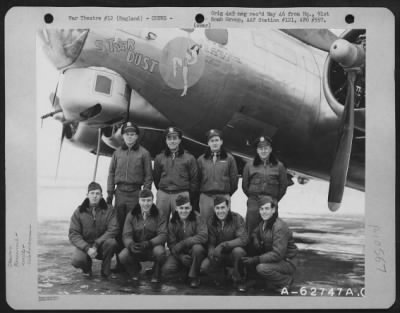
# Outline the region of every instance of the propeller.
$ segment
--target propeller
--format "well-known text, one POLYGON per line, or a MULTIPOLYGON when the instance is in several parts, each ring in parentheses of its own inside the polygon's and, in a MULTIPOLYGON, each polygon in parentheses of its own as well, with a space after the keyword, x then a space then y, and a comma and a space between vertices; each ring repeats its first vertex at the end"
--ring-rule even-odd
POLYGON ((365 63, 365 53, 364 48, 360 45, 353 44, 346 40, 342 39, 337 39, 332 45, 330 52, 330 57, 335 61, 341 65, 347 75, 347 90, 341 125, 341 131, 337 149, 331 170, 328 198, 328 206, 331 211, 335 211, 339 209, 342 199, 347 176, 352 148, 352 143, 354 128, 355 83, 357 75, 362 72, 362 68, 365 63))
POLYGON ((328 200, 328 206, 331 211, 335 211, 339 209, 342 200, 349 167, 354 129, 355 83, 357 74, 361 73, 365 62, 365 49, 362 45, 354 44, 344 39, 338 37, 327 29, 287 29, 282 31, 311 46, 329 53, 328 57, 339 64, 347 74, 347 90, 343 113, 342 114, 341 127, 337 149, 331 170, 328 200))
POLYGON ((331 174, 328 197, 328 206, 331 211, 335 211, 339 209, 342 200, 349 164, 352 147, 352 142, 354 130, 354 84, 358 69, 349 69, 347 72, 347 91, 345 105, 342 118, 342 128, 337 150, 331 171, 331 174))
POLYGON ((59 149, 57 163, 55 178, 55 180, 57 180, 59 167, 61 155, 62 147, 64 139, 66 135, 66 125, 63 125, 62 130, 61 136, 59 149))

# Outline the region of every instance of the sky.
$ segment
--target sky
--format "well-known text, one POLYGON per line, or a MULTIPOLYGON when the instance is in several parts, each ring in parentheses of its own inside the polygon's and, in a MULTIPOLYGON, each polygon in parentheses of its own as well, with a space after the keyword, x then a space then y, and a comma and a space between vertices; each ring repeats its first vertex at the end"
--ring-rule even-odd
MULTIPOLYGON (((38 43, 37 56, 37 112, 36 116, 37 122, 37 139, 38 153, 37 157, 38 173, 38 211, 40 216, 66 217, 71 215, 76 206, 85 198, 87 184, 92 181, 96 157, 85 151, 75 147, 64 139, 57 178, 56 173, 57 161, 61 135, 61 123, 51 118, 45 119, 41 125, 40 116, 52 111, 50 100, 50 93, 54 92, 60 74, 44 56, 38 43), (58 208, 53 208, 52 202, 59 200, 58 208)), ((365 193, 346 188, 342 205, 338 212, 331 213, 327 206, 328 182, 312 180, 304 185, 299 185, 296 181, 294 186, 289 187, 287 194, 280 203, 281 211, 290 214, 314 214, 331 216, 340 215, 364 215, 365 199, 365 193)), ((100 157, 98 166, 97 179, 105 190, 110 157, 100 157)), ((241 213, 245 212, 246 198, 240 189, 233 197, 233 209, 241 213)))

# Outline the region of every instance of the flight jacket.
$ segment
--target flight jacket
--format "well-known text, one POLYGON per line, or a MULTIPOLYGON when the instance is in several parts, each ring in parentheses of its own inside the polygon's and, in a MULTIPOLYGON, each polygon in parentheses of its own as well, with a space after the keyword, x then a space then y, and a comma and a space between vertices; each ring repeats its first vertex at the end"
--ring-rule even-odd
POLYGON ((191 193, 197 192, 198 188, 198 168, 196 160, 193 155, 184 150, 180 147, 174 158, 173 158, 171 153, 168 149, 157 155, 154 161, 154 168, 153 173, 154 183, 157 189, 160 189, 166 191, 188 191, 191 193))
POLYGON ((291 259, 297 255, 298 250, 293 238, 292 232, 284 221, 278 217, 275 221, 271 228, 266 228, 263 231, 263 221, 255 228, 251 236, 253 241, 255 237, 261 244, 261 248, 260 263, 267 263, 278 262, 287 259, 291 259))
POLYGON ((151 157, 149 151, 136 143, 130 150, 126 144, 124 144, 114 152, 111 159, 107 184, 107 192, 110 196, 114 194, 115 186, 121 184, 122 191, 134 191, 140 189, 142 185, 147 189, 151 190, 152 180, 151 157))
POLYGON ((89 206, 89 200, 87 197, 83 202, 74 212, 70 220, 69 235, 69 239, 72 244, 78 248, 86 252, 92 245, 99 246, 107 239, 114 238, 119 234, 119 227, 116 218, 115 212, 112 206, 108 206, 103 198, 100 201, 95 210, 96 213, 94 217, 89 206))
POLYGON ((194 244, 201 244, 205 245, 208 239, 208 232, 207 225, 197 212, 192 211, 188 217, 185 222, 181 221, 177 211, 175 211, 168 226, 168 245, 171 250, 177 243, 178 243, 183 241, 184 249, 189 250, 194 244))
POLYGON ((216 248, 219 244, 226 241, 231 249, 238 247, 245 247, 248 242, 248 235, 245 227, 245 223, 243 217, 237 213, 230 211, 225 219, 224 224, 219 220, 215 214, 209 218, 207 223, 209 239, 208 237, 208 249, 211 250, 216 248))
POLYGON ((152 207, 151 207, 149 216, 144 220, 141 210, 139 203, 131 211, 127 216, 125 222, 122 235, 124 244, 127 249, 132 242, 137 243, 145 241, 150 241, 152 244, 152 246, 160 245, 164 245, 167 239, 167 224, 165 219, 159 212, 157 208, 153 203, 152 207))
POLYGON ((251 196, 268 195, 274 198, 278 201, 282 198, 286 191, 288 184, 287 177, 287 173, 285 168, 281 162, 279 162, 275 165, 271 163, 265 164, 254 165, 253 161, 247 163, 243 169, 242 188, 244 193, 249 197, 251 196))
POLYGON ((206 153, 202 155, 198 158, 200 192, 205 193, 218 194, 228 194, 232 195, 238 188, 238 171, 236 162, 233 156, 222 148, 215 164, 214 164, 212 155, 210 149, 207 149, 206 153))

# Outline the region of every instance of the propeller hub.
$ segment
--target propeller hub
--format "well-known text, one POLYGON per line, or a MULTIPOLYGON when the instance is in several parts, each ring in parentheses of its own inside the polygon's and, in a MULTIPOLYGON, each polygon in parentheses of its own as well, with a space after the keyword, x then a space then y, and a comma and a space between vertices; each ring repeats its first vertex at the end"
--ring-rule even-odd
POLYGON ((331 58, 345 68, 355 67, 359 67, 364 65, 365 61, 365 53, 363 48, 359 45, 355 45, 344 39, 337 39, 332 45, 330 49, 330 54, 331 58))

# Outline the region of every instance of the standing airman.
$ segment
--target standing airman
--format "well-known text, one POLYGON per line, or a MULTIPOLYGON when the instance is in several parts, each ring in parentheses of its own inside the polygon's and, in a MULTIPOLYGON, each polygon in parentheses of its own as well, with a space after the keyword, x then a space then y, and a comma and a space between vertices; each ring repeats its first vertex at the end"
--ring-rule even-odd
POLYGON ((214 198, 218 195, 222 195, 229 201, 233 193, 237 190, 238 184, 238 172, 236 162, 233 156, 224 149, 223 144, 222 135, 219 130, 212 129, 207 133, 208 147, 206 152, 198 158, 200 189, 200 197, 199 204, 201 217, 206 220, 214 214, 214 198))
MULTIPOLYGON (((119 245, 119 251, 123 249, 122 236, 122 231, 127 213, 137 205, 138 201, 138 195, 142 187, 150 190, 152 183, 151 157, 148 151, 138 143, 140 131, 136 125, 128 121, 122 126, 121 131, 124 143, 113 153, 110 164, 107 187, 107 203, 111 205, 114 195, 116 200, 114 204, 116 211, 117 218, 120 228, 120 232, 117 238, 119 245)), ((119 272, 123 270, 117 256, 117 267, 112 271, 119 272)))
POLYGON ((272 152, 272 140, 266 136, 261 136, 255 141, 256 150, 256 154, 253 160, 247 163, 243 170, 242 187, 243 191, 248 197, 247 203, 246 222, 248 233, 250 235, 256 226, 260 223, 261 219, 259 212, 258 201, 258 197, 264 195, 268 195, 275 199, 280 200, 286 192, 288 184, 286 169, 282 163, 278 161, 272 152))
POLYGON ((168 222, 170 214, 174 212, 176 207, 175 200, 181 195, 189 198, 198 192, 198 169, 196 159, 182 147, 181 143, 182 139, 182 131, 175 127, 168 127, 165 132, 166 149, 155 157, 153 175, 155 185, 157 189, 156 204, 158 208, 165 216, 168 222))

